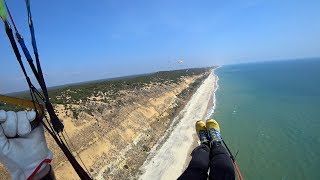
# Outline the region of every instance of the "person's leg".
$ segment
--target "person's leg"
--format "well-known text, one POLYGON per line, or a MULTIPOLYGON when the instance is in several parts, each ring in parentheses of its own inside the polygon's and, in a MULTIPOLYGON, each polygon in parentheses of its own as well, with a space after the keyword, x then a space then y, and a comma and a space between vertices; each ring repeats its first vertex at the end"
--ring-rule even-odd
POLYGON ((201 145, 195 148, 191 154, 192 158, 187 168, 183 173, 178 179, 180 180, 199 179, 206 180, 208 176, 209 161, 209 157, 210 149, 207 145, 203 144, 201 144, 201 145))
POLYGON ((210 141, 210 161, 209 165, 210 169, 209 179, 212 180, 221 180, 219 179, 228 180, 234 180, 235 178, 235 173, 233 164, 228 152, 222 144, 222 140, 220 134, 220 129, 219 125, 215 120, 211 119, 206 121, 206 126, 207 130, 210 141))
POLYGON ((214 142, 211 146, 210 155, 210 161, 209 165, 210 169, 209 179, 212 180, 221 180, 219 179, 228 180, 234 180, 235 178, 235 173, 233 164, 231 159, 227 151, 224 146, 220 143, 215 144, 214 142))
POLYGON ((206 180, 208 176, 209 160, 209 156, 210 152, 208 135, 207 132, 206 123, 203 121, 197 121, 195 126, 197 134, 201 143, 201 145, 197 147, 193 150, 191 154, 192 158, 187 168, 184 172, 178 179, 182 180, 195 179, 201 179, 206 180))

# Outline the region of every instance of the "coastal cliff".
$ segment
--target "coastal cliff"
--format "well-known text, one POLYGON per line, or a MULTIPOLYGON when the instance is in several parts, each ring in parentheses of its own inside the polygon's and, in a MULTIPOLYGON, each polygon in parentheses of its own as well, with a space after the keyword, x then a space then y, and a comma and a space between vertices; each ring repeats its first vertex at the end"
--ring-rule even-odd
MULTIPOLYGON (((151 149, 165 133, 173 118, 184 106, 191 96, 210 73, 209 69, 201 70, 186 70, 174 72, 175 71, 158 73, 155 78, 150 78, 150 80, 144 80, 143 85, 139 86, 137 85, 131 86, 132 83, 136 83, 138 79, 124 80, 111 83, 113 88, 117 83, 123 84, 117 89, 108 87, 106 91, 98 91, 95 95, 91 95, 86 102, 82 101, 78 103, 70 103, 66 105, 60 104, 56 104, 56 109, 60 118, 64 120, 66 131, 72 143, 73 151, 80 156, 92 176, 98 179, 120 179, 133 177, 139 172, 139 168, 145 160, 151 149), (85 109, 78 113, 74 111, 82 108, 80 107, 93 108, 89 110, 85 109), (113 99, 107 93, 111 91, 117 94, 113 99)), ((49 145, 55 155, 54 162, 54 166, 57 178, 78 179, 72 168, 61 152, 48 136, 49 145)), ((65 92, 75 91, 68 88, 65 92)), ((65 95, 69 100, 72 96, 65 95)))
MULTIPOLYGON (((78 160, 84 164, 94 179, 114 179, 133 178, 140 173, 140 168, 145 161, 151 150, 165 134, 175 116, 181 111, 194 93, 211 72, 210 68, 199 68, 171 71, 165 71, 144 75, 104 81, 86 83, 59 88, 49 91, 51 100, 54 104, 55 110, 58 116, 63 122, 65 126, 64 135, 70 148, 78 160)), ((46 132, 46 137, 49 147, 54 152, 53 166, 57 179, 77 179, 78 178, 72 167, 51 137, 46 132)), ((1 177, 8 177, 8 173, 0 166, 1 177)))

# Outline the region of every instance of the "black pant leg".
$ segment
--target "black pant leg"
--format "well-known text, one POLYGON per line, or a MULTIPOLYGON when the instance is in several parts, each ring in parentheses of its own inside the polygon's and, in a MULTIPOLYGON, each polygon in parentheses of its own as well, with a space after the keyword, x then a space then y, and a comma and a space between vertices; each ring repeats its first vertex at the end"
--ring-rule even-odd
POLYGON ((227 151, 224 146, 219 143, 218 144, 214 144, 211 148, 210 161, 209 167, 210 165, 210 170, 209 179, 212 180, 234 180, 235 178, 235 173, 233 163, 227 151))
POLYGON ((208 174, 209 162, 209 158, 210 150, 208 146, 203 144, 195 148, 191 154, 192 158, 187 168, 184 172, 178 179, 181 180, 207 180, 208 174))

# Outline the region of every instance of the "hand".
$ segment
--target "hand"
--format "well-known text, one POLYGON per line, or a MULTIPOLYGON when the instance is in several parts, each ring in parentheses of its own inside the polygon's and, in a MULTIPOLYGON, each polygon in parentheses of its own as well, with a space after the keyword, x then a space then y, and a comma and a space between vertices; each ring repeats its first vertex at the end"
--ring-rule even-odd
POLYGON ((5 112, 7 111, 0 110, 0 124, 1 122, 0 131, 0 162, 4 164, 8 169, 13 180, 17 180, 24 179, 30 179, 36 174, 46 167, 46 164, 50 163, 52 158, 52 152, 48 149, 47 144, 45 140, 43 128, 41 124, 33 130, 31 130, 30 122, 35 119, 36 115, 35 111, 24 112, 26 111, 15 112, 11 111, 5 112), (20 136, 17 138, 12 138, 18 135, 20 136))

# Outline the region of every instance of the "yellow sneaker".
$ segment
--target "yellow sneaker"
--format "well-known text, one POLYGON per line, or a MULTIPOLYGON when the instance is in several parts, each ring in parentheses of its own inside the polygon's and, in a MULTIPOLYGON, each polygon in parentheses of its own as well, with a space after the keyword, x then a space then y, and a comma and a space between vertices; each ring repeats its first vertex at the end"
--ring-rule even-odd
POLYGON ((201 143, 209 143, 209 140, 207 132, 206 123, 204 121, 200 120, 198 121, 197 121, 195 125, 196 131, 197 134, 201 143))
POLYGON ((218 122, 216 120, 212 119, 208 119, 206 122, 206 127, 208 135, 210 142, 221 142, 220 128, 218 122))

